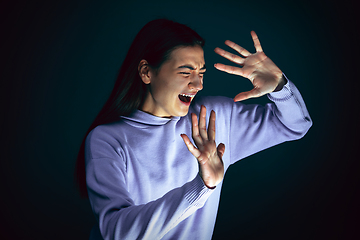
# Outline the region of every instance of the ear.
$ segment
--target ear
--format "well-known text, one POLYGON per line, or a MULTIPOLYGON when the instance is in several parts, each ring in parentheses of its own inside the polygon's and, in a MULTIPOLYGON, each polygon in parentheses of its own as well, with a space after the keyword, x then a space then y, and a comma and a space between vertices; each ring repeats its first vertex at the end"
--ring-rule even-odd
POLYGON ((139 62, 138 69, 139 75, 142 80, 145 84, 149 84, 150 82, 150 68, 147 61, 143 59, 139 62))

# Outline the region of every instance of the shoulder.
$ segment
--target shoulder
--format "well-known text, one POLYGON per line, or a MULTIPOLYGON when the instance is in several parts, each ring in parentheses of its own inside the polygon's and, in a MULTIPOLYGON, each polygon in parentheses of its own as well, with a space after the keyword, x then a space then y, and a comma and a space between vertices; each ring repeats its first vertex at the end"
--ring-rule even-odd
POLYGON ((245 106, 244 104, 239 102, 235 103, 232 98, 221 96, 200 96, 195 98, 193 103, 192 104, 191 111, 197 113, 201 110, 200 109, 201 105, 204 105, 207 109, 209 111, 214 110, 216 113, 229 114, 233 111, 234 108, 241 108, 245 106))
POLYGON ((221 96, 199 96, 195 98, 193 103, 192 104, 193 107, 196 108, 200 108, 201 105, 212 107, 219 108, 226 106, 230 106, 230 108, 233 104, 234 103, 232 99, 227 97, 221 96))
POLYGON ((124 143, 123 137, 121 134, 121 126, 122 124, 121 121, 117 122, 108 124, 100 125, 96 127, 87 135, 85 145, 85 150, 90 158, 100 158, 107 155, 111 152, 113 152, 117 155, 121 154, 118 152, 122 149, 123 141, 124 143))
POLYGON ((116 122, 107 124, 99 125, 96 127, 88 134, 87 139, 108 139, 113 138, 116 132, 121 129, 122 122, 121 120, 116 122))

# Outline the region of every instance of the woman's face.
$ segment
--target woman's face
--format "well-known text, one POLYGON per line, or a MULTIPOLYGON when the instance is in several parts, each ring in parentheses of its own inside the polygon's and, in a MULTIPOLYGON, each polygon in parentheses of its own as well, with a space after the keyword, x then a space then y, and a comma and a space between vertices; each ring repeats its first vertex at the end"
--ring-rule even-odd
POLYGON ((193 46, 189 47, 176 48, 170 55, 170 59, 163 63, 157 74, 156 74, 154 70, 149 69, 148 78, 149 90, 146 97, 142 110, 156 116, 161 117, 184 116, 188 113, 190 103, 191 103, 197 92, 203 88, 203 75, 206 70, 203 49, 199 46, 193 46))

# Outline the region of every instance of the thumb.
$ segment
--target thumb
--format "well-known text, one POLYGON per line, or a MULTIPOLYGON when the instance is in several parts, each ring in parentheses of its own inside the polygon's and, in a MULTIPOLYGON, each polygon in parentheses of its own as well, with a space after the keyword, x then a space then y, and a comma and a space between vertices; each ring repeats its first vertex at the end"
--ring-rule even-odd
POLYGON ((234 102, 241 101, 251 98, 260 97, 262 95, 260 90, 258 89, 260 88, 254 88, 251 90, 246 92, 242 92, 235 96, 234 101, 234 102))
POLYGON ((225 151, 225 145, 222 143, 220 143, 217 148, 217 152, 220 159, 222 159, 223 156, 225 151))

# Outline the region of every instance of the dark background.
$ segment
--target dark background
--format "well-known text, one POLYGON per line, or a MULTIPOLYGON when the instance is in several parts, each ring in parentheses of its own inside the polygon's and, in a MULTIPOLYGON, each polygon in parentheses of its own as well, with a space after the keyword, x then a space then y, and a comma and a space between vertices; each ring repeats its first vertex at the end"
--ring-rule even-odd
MULTIPOLYGON (((115 1, 23 1, 1 1, 0 6, 0 47, 1 65, 0 124, 1 148, 0 189, 1 239, 87 239, 91 228, 95 221, 88 200, 80 198, 73 180, 75 160, 81 142, 87 129, 109 95, 123 59, 135 35, 145 23, 155 18, 164 17, 187 24, 206 39, 205 58, 208 69, 202 94, 233 96, 252 87, 247 80, 220 72, 211 67, 215 62, 230 63, 213 53, 213 49, 217 46, 227 49, 223 42, 229 38, 254 53, 250 31, 255 30, 260 38, 264 51, 297 86, 301 92, 314 122, 313 126, 303 139, 282 144, 251 156, 232 166, 226 175, 213 239, 359 239, 359 139, 358 75, 359 43, 356 5, 346 1, 229 1, 115 1)), ((264 97, 244 102, 265 104, 268 100, 264 97)))

